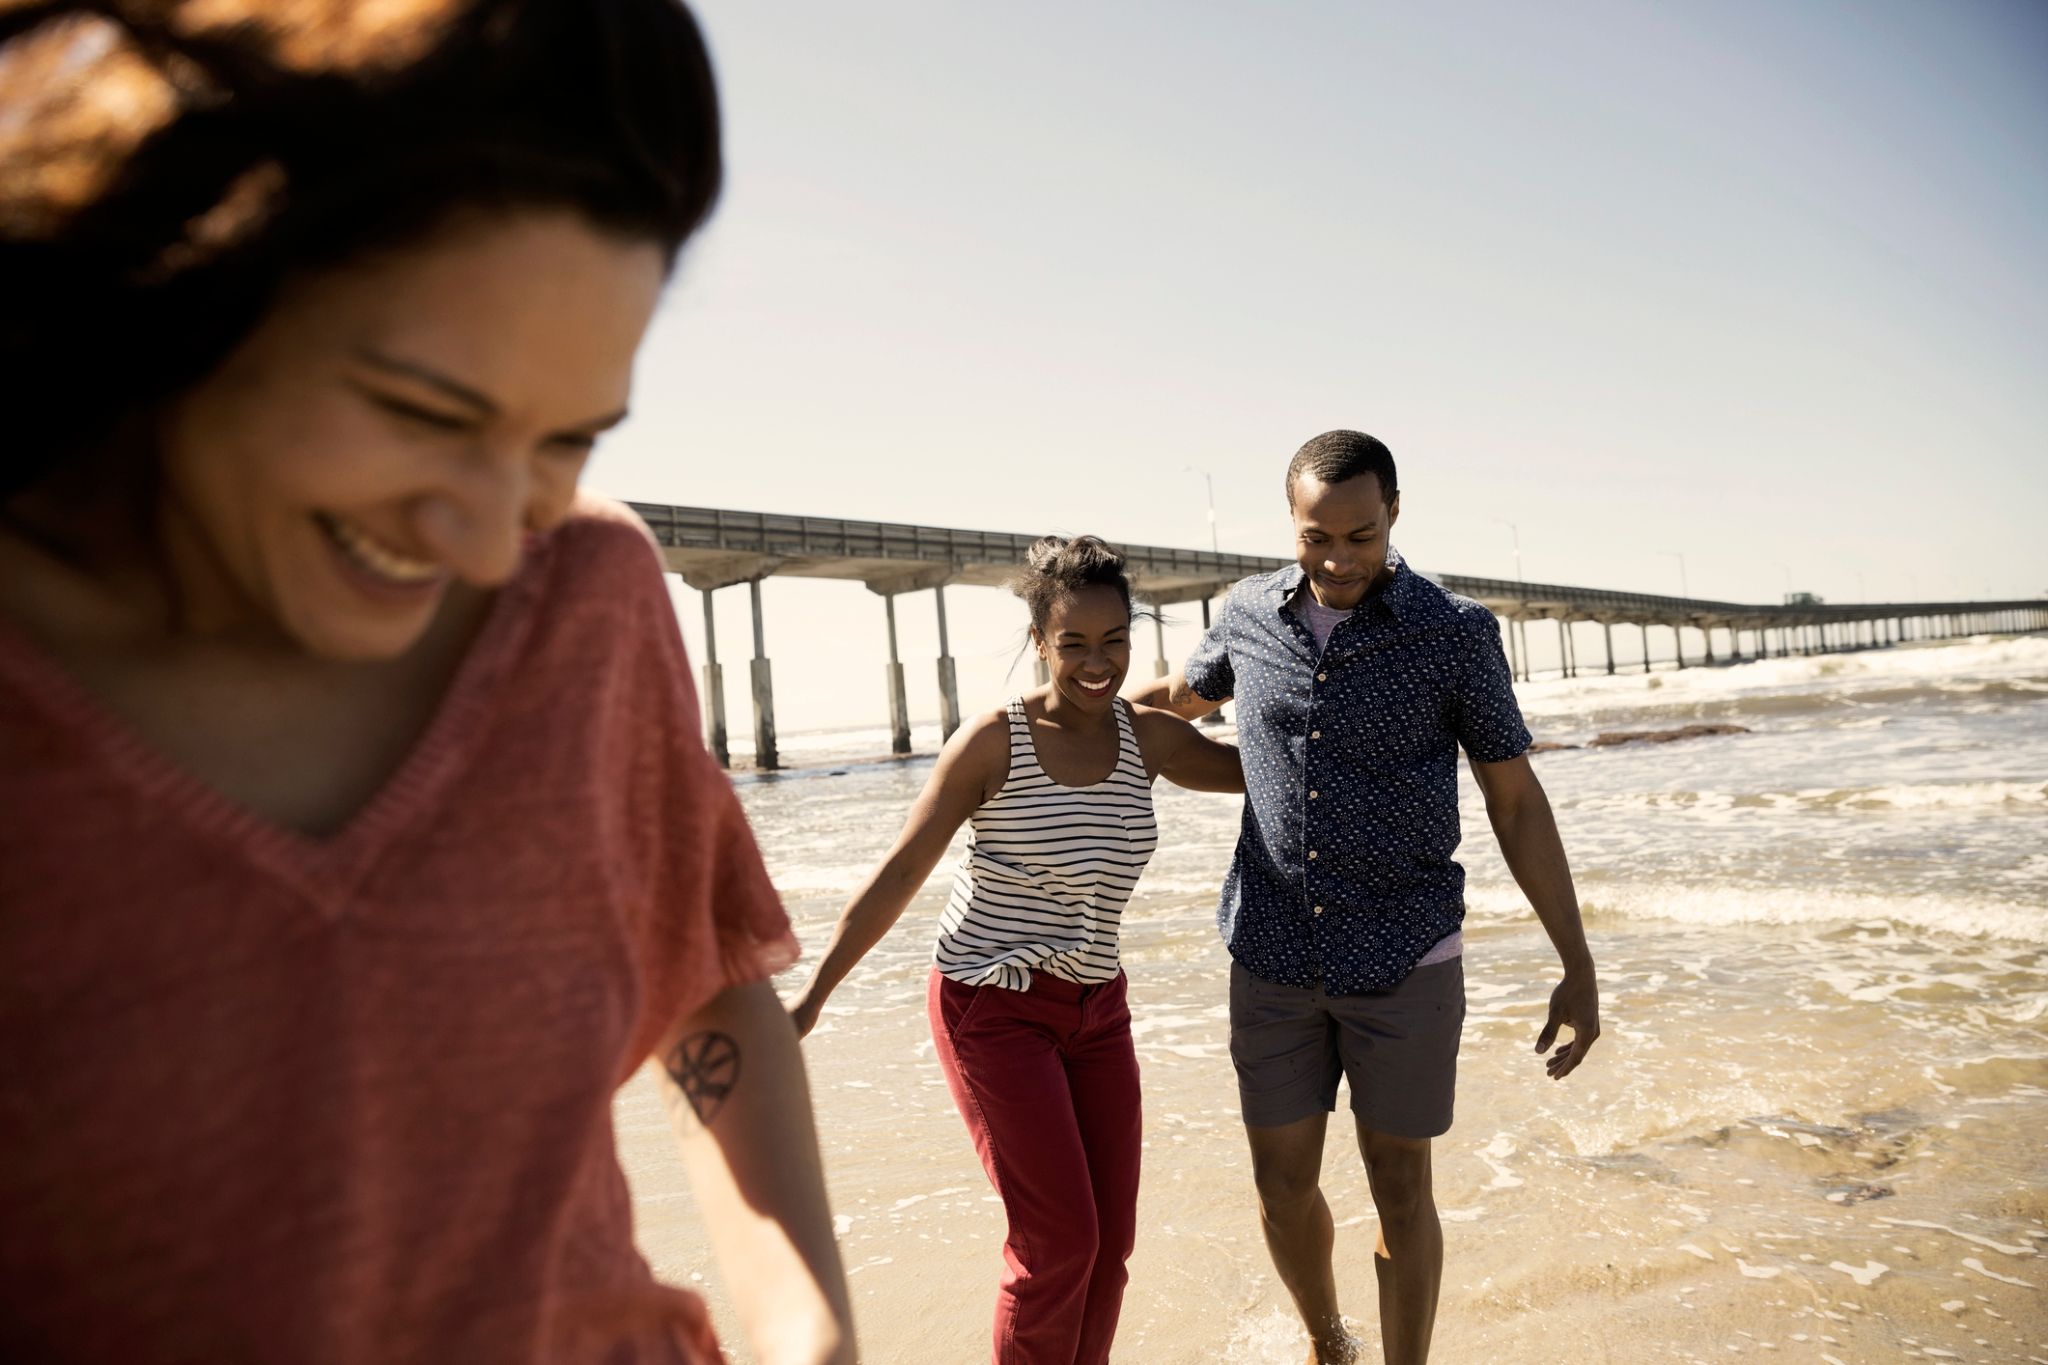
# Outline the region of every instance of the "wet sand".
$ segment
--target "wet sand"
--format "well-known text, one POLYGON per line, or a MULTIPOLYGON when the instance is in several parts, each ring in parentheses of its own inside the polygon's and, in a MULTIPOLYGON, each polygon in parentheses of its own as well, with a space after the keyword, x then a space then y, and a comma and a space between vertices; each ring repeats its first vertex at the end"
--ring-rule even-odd
MULTIPOLYGON (((1609 955, 1607 1035, 1584 1071, 1563 1083, 1547 1082, 1530 1048, 1548 986, 1547 945, 1532 928, 1473 930, 1458 1123, 1435 1147, 1447 1261, 1437 1361, 1700 1361, 1752 1354, 1788 1360, 2048 1360, 2048 1071, 2037 1022, 1989 1027, 1978 1048, 1922 1053, 1882 1001, 1843 999, 1833 985, 1802 985, 1803 942, 1757 930, 1727 959, 1775 969, 1749 982, 1718 981, 1714 962, 1680 983, 1628 964, 1637 952, 1686 953, 1685 932, 1609 955), (1846 1075, 1861 1078, 1854 1104, 1826 1100, 1846 1075)), ((834 1196, 868 1361, 961 1363, 983 1359, 1003 1220, 931 1058, 912 970, 897 968, 883 999, 836 1012, 809 1047, 834 1196)), ((1140 1236, 1115 1359, 1137 1362, 1295 1362, 1306 1347, 1259 1239, 1223 1033, 1223 952, 1193 924, 1135 952, 1132 994, 1146 1088, 1147 1136, 1140 1236)), ((659 1273, 709 1289, 721 1323, 729 1323, 648 1075, 623 1094, 618 1112, 643 1244, 659 1273)), ((1339 1284, 1361 1339, 1377 1342, 1371 1259, 1376 1221, 1345 1115, 1332 1118, 1324 1185, 1339 1226, 1339 1284)), ((2016 973, 2048 969, 2040 952, 2019 951, 2003 964, 2016 973)), ((1953 975, 1936 950, 1922 976, 1953 975)))

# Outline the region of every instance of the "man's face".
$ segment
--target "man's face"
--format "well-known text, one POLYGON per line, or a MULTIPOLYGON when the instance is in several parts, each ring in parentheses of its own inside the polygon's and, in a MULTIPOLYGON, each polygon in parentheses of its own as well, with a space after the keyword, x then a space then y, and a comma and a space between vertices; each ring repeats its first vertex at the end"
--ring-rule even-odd
POLYGON ((1293 484, 1291 508, 1295 535, 1295 552, 1316 601, 1326 607, 1342 611, 1356 607, 1385 567, 1390 531, 1400 512, 1398 493, 1390 504, 1383 496, 1378 475, 1367 474, 1330 485, 1306 473, 1293 484))

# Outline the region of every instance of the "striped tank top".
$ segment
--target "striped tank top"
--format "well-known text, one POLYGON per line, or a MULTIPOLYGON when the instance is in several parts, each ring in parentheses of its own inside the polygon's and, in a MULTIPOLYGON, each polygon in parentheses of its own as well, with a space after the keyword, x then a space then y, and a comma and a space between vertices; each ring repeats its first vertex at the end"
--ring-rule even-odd
POLYGON ((1120 915, 1158 840, 1151 790, 1126 701, 1114 702, 1120 746, 1116 767, 1107 780, 1080 788, 1053 783, 1039 764, 1021 696, 1007 704, 1010 756, 1008 774, 999 792, 976 811, 943 916, 933 961, 943 975, 966 984, 1028 991, 1032 968, 1081 984, 1111 981, 1119 970, 1120 915))

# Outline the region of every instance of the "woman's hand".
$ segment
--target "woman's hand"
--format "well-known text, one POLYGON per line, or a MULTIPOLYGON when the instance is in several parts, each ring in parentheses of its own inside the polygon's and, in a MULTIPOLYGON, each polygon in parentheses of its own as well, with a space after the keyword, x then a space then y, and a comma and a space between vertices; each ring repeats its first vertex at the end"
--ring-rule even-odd
POLYGON ((814 993, 812 985, 807 985, 789 1005, 789 1013, 799 1039, 805 1038, 813 1030, 822 1011, 825 998, 823 993, 814 993))

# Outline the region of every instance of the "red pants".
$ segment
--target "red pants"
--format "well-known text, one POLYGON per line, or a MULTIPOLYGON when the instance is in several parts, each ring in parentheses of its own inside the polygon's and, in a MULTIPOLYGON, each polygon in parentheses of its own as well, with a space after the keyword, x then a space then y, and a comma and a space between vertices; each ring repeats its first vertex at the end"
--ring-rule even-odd
POLYGON ((1108 983, 1084 987, 1034 971, 1029 992, 961 984, 932 971, 927 1004, 938 1058, 989 1178, 1003 1202, 1009 1222, 993 1332, 995 1365, 1103 1365, 1109 1358, 1134 1242, 1142 1128, 1138 1077, 1123 973, 1108 983))

